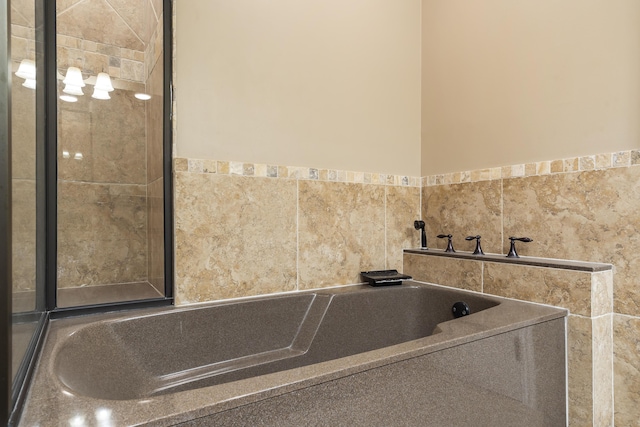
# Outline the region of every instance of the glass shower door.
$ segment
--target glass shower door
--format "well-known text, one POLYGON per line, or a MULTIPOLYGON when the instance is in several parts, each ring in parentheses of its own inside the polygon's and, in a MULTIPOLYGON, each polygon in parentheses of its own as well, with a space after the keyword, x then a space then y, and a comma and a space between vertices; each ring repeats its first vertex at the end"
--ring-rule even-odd
POLYGON ((57 307, 70 307, 161 298, 165 295, 164 265, 163 160, 163 92, 164 88, 163 3, 157 0, 56 0, 57 98, 57 307))

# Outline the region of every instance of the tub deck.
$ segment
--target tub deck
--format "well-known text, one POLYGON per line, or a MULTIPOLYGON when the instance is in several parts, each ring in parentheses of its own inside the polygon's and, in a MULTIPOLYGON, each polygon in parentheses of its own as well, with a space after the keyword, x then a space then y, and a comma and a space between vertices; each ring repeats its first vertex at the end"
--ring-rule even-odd
MULTIPOLYGON (((386 370, 397 370, 397 378, 408 375, 419 383, 410 388, 443 389, 436 384, 457 384, 461 380, 445 373, 458 371, 464 365, 445 367, 456 357, 462 359, 482 350, 458 351, 480 341, 507 339, 504 366, 512 363, 514 372, 523 371, 520 365, 529 363, 526 373, 540 369, 537 350, 547 338, 535 338, 531 348, 536 360, 527 361, 529 328, 557 330, 564 322, 565 310, 515 301, 410 281, 401 286, 382 288, 359 286, 190 307, 146 310, 135 313, 103 315, 52 321, 20 425, 48 425, 44 420, 54 420, 52 425, 68 425, 72 417, 84 417, 86 425, 95 425, 98 412, 110 420, 111 425, 173 425, 200 419, 220 425, 234 425, 222 419, 235 411, 277 399, 289 399, 330 386, 343 387, 355 378, 365 379, 372 372, 382 375, 386 370), (454 320, 450 308, 456 301, 466 301, 472 309, 472 315, 454 320), (407 368, 412 363, 425 363, 421 376, 407 368)), ((501 407, 519 408, 536 425, 536 419, 544 416, 528 403, 527 391, 510 379, 507 386, 479 386, 477 381, 462 388, 466 394, 475 395, 491 392, 501 407), (513 401, 514 392, 520 400, 513 401)), ((560 332, 548 333, 561 355, 564 359, 564 328, 560 332)), ((301 402, 295 411, 281 417, 275 425, 289 425, 283 420, 292 420, 291 413, 304 413, 301 402)), ((370 405, 376 407, 374 385, 369 385, 370 405)), ((403 384, 386 384, 384 388, 405 387, 410 381, 405 379, 403 384)), ((533 400, 546 401, 542 389, 533 400)), ((322 401, 326 391, 312 398, 317 402, 322 401)), ((556 389, 564 385, 564 374, 561 383, 551 381, 556 389)), ((282 402, 271 409, 290 407, 282 402)), ((460 402, 469 397, 458 396, 460 402)))

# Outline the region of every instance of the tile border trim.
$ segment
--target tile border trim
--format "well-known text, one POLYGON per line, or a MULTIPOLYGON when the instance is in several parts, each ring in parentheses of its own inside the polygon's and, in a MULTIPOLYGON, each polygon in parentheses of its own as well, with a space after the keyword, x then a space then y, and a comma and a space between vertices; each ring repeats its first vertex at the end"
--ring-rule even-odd
POLYGON ((422 180, 422 187, 453 184, 486 181, 519 177, 540 176, 545 175, 627 167, 640 165, 640 149, 568 158, 556 160, 536 162, 499 167, 425 176, 422 180))
POLYGON ((355 183, 413 187, 421 187, 422 179, 418 177, 378 173, 347 171, 342 170, 276 165, 249 163, 240 162, 182 158, 178 157, 173 159, 173 168, 174 172, 232 175, 257 177, 278 178, 301 180, 311 180, 331 182, 355 183))

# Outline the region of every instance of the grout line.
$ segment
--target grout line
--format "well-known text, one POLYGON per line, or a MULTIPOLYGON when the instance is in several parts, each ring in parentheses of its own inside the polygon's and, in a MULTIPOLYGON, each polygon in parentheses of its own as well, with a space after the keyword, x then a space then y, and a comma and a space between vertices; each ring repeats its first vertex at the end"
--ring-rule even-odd
POLYGON ((299 181, 296 181, 296 291, 300 291, 300 271, 299 267, 300 239, 300 215, 299 202, 300 196, 299 181))
POLYGON ((389 269, 388 251, 387 248, 388 238, 387 234, 388 230, 387 215, 388 190, 386 185, 384 188, 384 205, 383 203, 384 209, 384 256, 385 260, 384 265, 385 265, 385 269, 389 269))
POLYGON ((505 229, 504 210, 504 180, 500 178, 500 199, 501 221, 501 254, 504 255, 506 242, 505 239, 505 232, 504 227, 505 229))

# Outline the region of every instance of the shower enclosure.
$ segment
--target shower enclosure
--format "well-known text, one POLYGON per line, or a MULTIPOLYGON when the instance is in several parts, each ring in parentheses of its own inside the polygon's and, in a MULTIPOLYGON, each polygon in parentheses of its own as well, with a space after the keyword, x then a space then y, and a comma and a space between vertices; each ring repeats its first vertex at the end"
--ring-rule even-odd
POLYGON ((170 95, 171 59, 171 0, 0 0, 0 425, 16 425, 28 383, 49 319, 88 312, 171 304, 173 292, 170 95))
POLYGON ((166 294, 164 255, 165 244, 163 167, 165 158, 163 139, 165 132, 164 109, 165 71, 163 2, 159 0, 57 0, 55 14, 56 35, 57 187, 57 258, 56 262, 57 306, 62 308, 128 301, 164 298, 166 294))

